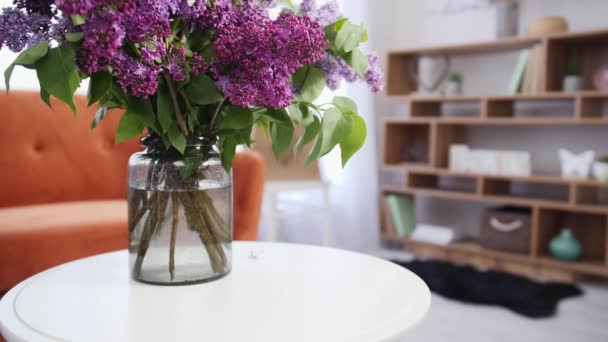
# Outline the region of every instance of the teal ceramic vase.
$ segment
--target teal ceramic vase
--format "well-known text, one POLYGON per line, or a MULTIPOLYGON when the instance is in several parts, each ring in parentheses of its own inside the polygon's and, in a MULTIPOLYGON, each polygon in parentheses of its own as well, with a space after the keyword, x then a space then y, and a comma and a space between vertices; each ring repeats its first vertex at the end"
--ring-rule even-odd
POLYGON ((560 235, 554 238, 550 243, 550 250, 553 256, 558 259, 564 261, 573 261, 579 258, 582 252, 582 247, 580 243, 574 236, 571 230, 566 228, 561 231, 560 235))

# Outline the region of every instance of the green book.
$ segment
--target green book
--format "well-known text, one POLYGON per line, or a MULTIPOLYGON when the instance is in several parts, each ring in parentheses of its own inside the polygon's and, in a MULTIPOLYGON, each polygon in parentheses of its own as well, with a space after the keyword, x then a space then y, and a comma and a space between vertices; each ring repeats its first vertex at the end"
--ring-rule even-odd
POLYGON ((530 54, 529 49, 525 49, 520 52, 519 58, 514 72, 512 76, 509 88, 509 92, 512 94, 516 94, 520 91, 523 81, 527 65, 528 65, 529 55, 530 54))
POLYGON ((415 208, 413 196, 389 194, 386 198, 391 217, 396 231, 399 236, 408 236, 412 234, 416 226, 415 208))

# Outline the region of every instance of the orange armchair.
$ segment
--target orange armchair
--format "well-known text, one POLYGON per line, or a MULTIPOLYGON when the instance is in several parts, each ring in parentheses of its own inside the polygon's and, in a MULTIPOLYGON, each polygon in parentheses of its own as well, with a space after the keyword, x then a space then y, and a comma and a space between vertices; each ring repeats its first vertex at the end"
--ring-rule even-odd
MULTIPOLYGON (((5 152, 0 155, 0 295, 28 277, 49 268, 75 259, 126 248, 128 243, 126 189, 128 157, 141 149, 137 141, 114 145, 114 135, 120 114, 110 111, 103 122, 94 131, 89 128, 95 109, 86 109, 84 98, 76 98, 80 116, 75 121, 69 109, 57 101, 53 103, 55 110, 51 110, 41 101, 36 93, 11 91, 10 95, 0 95, 0 144, 5 152)), ((259 154, 249 151, 237 154, 234 163, 234 239, 253 240, 257 239, 266 164, 259 154)))

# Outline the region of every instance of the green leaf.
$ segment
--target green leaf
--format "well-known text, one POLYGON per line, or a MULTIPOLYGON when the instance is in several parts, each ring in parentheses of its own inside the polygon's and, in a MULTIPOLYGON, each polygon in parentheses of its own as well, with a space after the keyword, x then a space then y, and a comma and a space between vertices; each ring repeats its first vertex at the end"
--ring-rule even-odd
POLYGON ((177 126, 178 125, 173 125, 167 132, 171 145, 178 151, 182 154, 185 152, 186 147, 187 143, 186 138, 177 126))
POLYGON ((168 91, 167 86, 161 83, 159 86, 157 93, 157 106, 158 120, 161 127, 163 133, 167 132, 171 127, 176 126, 173 117, 173 107, 169 92, 168 91))
POLYGON ((226 172, 230 172, 232 165, 236 152, 236 148, 238 144, 236 139, 230 135, 224 137, 221 146, 222 146, 221 151, 221 157, 222 165, 226 172))
POLYGON ((145 126, 150 128, 160 135, 162 133, 157 124, 156 121, 153 107, 149 99, 144 99, 137 97, 131 96, 127 96, 127 107, 126 114, 132 115, 138 117, 140 122, 144 124, 145 126))
POLYGON ((115 140, 117 144, 139 137, 144 129, 146 125, 141 120, 138 115, 126 112, 121 118, 118 125, 117 130, 116 136, 115 140))
POLYGON ((342 166, 345 167, 347 163, 354 154, 362 148, 365 142, 367 135, 367 129, 364 119, 357 115, 352 115, 353 126, 350 134, 347 138, 340 143, 342 166))
POLYGON ((355 25, 346 20, 341 26, 337 32, 334 43, 334 50, 336 54, 340 56, 352 51, 359 46, 360 43, 366 41, 368 37, 367 31, 363 25, 355 25))
POLYGON ((210 44, 206 46, 201 53, 200 53, 203 58, 205 62, 210 63, 213 61, 216 56, 215 49, 214 51, 213 44, 210 44))
POLYGON ((5 70, 4 74, 6 91, 8 92, 10 89, 10 81, 12 74, 14 70, 15 64, 13 63, 5 70))
POLYGON ((76 115, 76 106, 74 102, 74 94, 80 83, 80 78, 77 71, 75 63, 75 47, 71 44, 64 44, 58 47, 50 49, 46 55, 35 63, 36 72, 41 86, 53 96, 68 104, 76 115))
POLYGON ((258 114, 261 116, 267 117, 271 122, 289 124, 293 123, 292 122, 286 109, 268 109, 258 114))
POLYGON ((333 98, 333 103, 337 109, 338 108, 343 114, 349 114, 347 113, 356 114, 358 113, 358 108, 356 103, 351 99, 347 97, 344 97, 338 96, 333 98))
POLYGON ((66 33, 65 36, 67 41, 70 42, 78 42, 82 40, 84 36, 83 32, 72 32, 70 33, 66 33))
POLYGON ((300 107, 300 111, 302 112, 303 119, 300 123, 301 125, 306 126, 307 126, 313 123, 315 115, 313 115, 311 109, 314 107, 309 107, 313 105, 312 104, 306 103, 301 103, 299 107, 300 107))
POLYGON ((200 52, 210 44, 215 34, 214 30, 198 30, 191 33, 189 39, 190 49, 193 51, 200 52))
POLYGON ((32 65, 47 54, 49 49, 48 45, 48 41, 44 41, 27 49, 20 54, 10 66, 6 69, 4 73, 6 89, 8 91, 10 88, 10 81, 15 65, 32 65))
POLYGON ((298 152, 317 137, 320 131, 321 127, 321 122, 317 116, 312 115, 313 120, 311 124, 305 126, 304 134, 300 138, 296 144, 295 151, 298 152))
POLYGON ((300 89, 300 93, 299 98, 304 101, 312 102, 320 96, 326 85, 326 76, 324 72, 315 66, 307 65, 297 70, 293 77, 294 82, 300 89))
POLYGON ((353 120, 351 116, 342 114, 337 108, 331 108, 325 112, 322 122, 322 138, 323 136, 322 146, 320 151, 320 155, 323 156, 329 153, 334 147, 342 142, 349 137, 353 127, 353 120))
POLYGON ((302 111, 299 105, 295 103, 288 107, 288 111, 289 115, 293 121, 299 124, 301 124, 304 118, 303 115, 302 111))
POLYGON ((287 150, 291 147, 293 140, 295 129, 293 123, 273 122, 271 128, 272 148, 276 158, 278 158, 287 150))
POLYGON ((329 25, 324 28, 325 34, 325 38, 329 41, 329 45, 328 48, 335 51, 336 50, 335 46, 335 42, 337 37, 338 32, 342 27, 348 20, 347 18, 343 18, 329 25))
POLYGON ((314 161, 321 157, 321 151, 323 140, 323 139, 322 135, 319 135, 316 141, 314 146, 310 152, 305 162, 306 167, 307 166, 309 165, 314 161))
POLYGON ((18 65, 32 65, 35 63, 47 54, 49 50, 48 41, 43 41, 29 48, 24 51, 15 59, 14 63, 18 65))
POLYGON ((271 135, 270 130, 270 126, 271 120, 266 117, 261 116, 257 121, 256 119, 256 124, 263 132, 266 137, 270 139, 271 135))
POLYGON ((192 103, 196 104, 201 105, 213 104, 219 102, 223 99, 222 93, 216 88, 215 83, 210 77, 204 74, 202 74, 190 80, 192 81, 187 85, 185 90, 187 95, 190 99, 192 103))
POLYGON ((43 101, 52 109, 52 107, 50 101, 50 95, 44 88, 40 87, 40 96, 43 101))
POLYGON ((92 129, 96 128, 99 123, 104 119, 107 113, 108 109, 107 107, 99 107, 97 110, 91 125, 91 129, 92 129))
POLYGON ((74 26, 78 26, 84 24, 85 22, 86 21, 84 16, 82 15, 71 15, 70 17, 72 22, 74 26))
POLYGON ((352 67, 355 72, 362 78, 360 79, 365 79, 365 75, 369 66, 369 63, 367 58, 360 49, 357 48, 348 53, 343 56, 343 58, 348 65, 352 67))
POLYGON ((96 102, 100 100, 109 93, 112 87, 112 78, 109 73, 104 71, 100 71, 92 74, 90 80, 89 87, 87 95, 87 105, 90 106, 96 102))
POLYGON ((226 106, 224 110, 220 120, 217 124, 218 129, 231 129, 238 130, 243 129, 249 127, 253 125, 253 114, 249 109, 234 105, 226 106))

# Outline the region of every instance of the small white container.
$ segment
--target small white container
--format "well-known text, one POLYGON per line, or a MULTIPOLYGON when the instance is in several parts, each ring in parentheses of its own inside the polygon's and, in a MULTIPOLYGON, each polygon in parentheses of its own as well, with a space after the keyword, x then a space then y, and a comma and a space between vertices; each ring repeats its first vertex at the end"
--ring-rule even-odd
POLYGON ((608 182, 608 163, 600 162, 594 162, 592 169, 593 173, 593 176, 599 181, 604 182, 608 182))
POLYGON ((573 75, 569 75, 564 77, 563 84, 563 91, 568 92, 573 92, 582 90, 582 88, 583 82, 581 77, 579 76, 573 75))
POLYGON ((454 144, 450 146, 449 161, 449 169, 453 171, 460 172, 466 172, 470 171, 470 148, 466 145, 454 144))
POLYGON ((444 87, 444 92, 446 96, 457 96, 462 95, 463 91, 462 86, 462 82, 447 80, 444 87))

